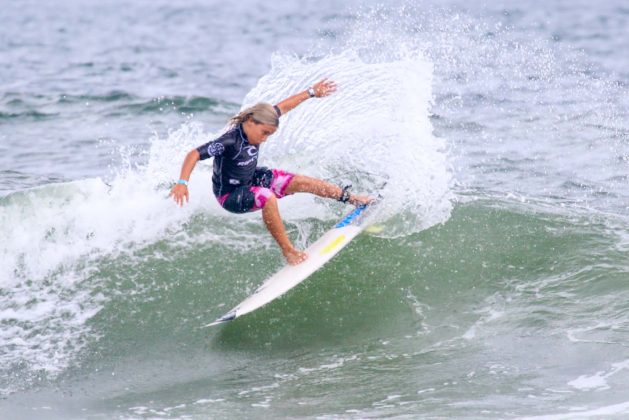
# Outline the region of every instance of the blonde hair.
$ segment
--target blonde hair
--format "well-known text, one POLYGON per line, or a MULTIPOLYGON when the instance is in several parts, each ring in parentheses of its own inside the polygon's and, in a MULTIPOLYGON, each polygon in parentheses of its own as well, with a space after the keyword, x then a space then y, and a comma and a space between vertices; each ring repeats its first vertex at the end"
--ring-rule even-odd
POLYGON ((275 127, 279 127, 279 117, 274 107, 268 103, 261 102, 243 110, 229 120, 230 125, 234 126, 243 123, 251 118, 255 123, 270 125, 275 127))

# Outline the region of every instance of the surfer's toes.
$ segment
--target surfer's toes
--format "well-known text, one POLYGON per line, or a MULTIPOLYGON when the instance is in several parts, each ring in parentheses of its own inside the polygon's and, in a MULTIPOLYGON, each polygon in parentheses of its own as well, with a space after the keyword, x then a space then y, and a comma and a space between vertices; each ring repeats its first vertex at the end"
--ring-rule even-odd
POLYGON ((290 265, 296 265, 304 261, 308 258, 308 255, 304 252, 296 250, 291 250, 293 251, 288 251, 284 253, 284 255, 287 261, 290 265))

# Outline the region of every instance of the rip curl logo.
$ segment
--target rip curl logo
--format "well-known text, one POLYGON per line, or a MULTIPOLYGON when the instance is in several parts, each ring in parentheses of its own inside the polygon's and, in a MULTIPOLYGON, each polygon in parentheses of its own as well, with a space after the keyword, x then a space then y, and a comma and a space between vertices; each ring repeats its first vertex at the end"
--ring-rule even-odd
POLYGON ((244 161, 237 162, 237 166, 246 166, 252 163, 253 162, 257 161, 257 157, 258 151, 257 147, 253 146, 246 146, 243 150, 250 158, 244 161))
POLYGON ((246 152, 250 157, 254 157, 257 156, 258 151, 257 147, 253 146, 246 146, 244 149, 246 152))
POLYGON ((225 149, 224 144, 214 142, 209 144, 207 149, 209 156, 217 156, 222 155, 225 149))

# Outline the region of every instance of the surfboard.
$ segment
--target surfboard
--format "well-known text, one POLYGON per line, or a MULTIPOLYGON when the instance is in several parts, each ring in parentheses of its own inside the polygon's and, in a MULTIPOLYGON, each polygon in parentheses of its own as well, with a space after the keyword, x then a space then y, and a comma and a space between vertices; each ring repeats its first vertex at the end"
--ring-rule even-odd
POLYGON ((308 259, 297 265, 286 265, 268 279, 251 295, 227 313, 205 327, 226 323, 251 312, 278 298, 302 282, 331 259, 367 227, 367 217, 378 203, 358 206, 343 218, 331 229, 325 233, 304 251, 308 254, 308 259))

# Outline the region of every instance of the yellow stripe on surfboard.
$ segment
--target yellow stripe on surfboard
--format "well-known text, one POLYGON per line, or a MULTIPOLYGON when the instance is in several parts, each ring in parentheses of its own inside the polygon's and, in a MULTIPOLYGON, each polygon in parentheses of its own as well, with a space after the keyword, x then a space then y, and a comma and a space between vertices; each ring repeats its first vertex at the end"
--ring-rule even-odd
POLYGON ((332 241, 332 242, 327 245, 320 251, 319 255, 323 255, 328 253, 335 249, 335 248, 345 240, 346 236, 344 235, 339 235, 339 236, 332 241))

